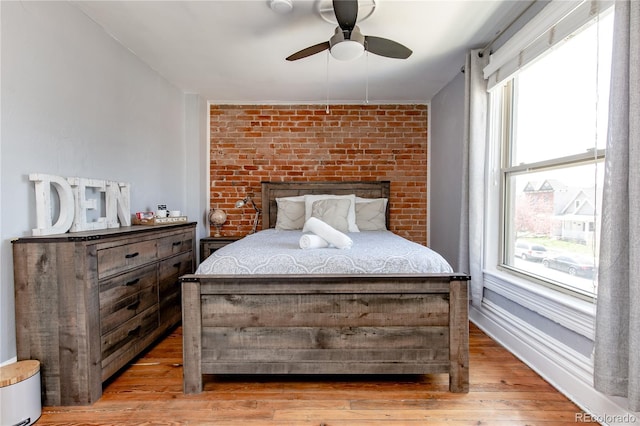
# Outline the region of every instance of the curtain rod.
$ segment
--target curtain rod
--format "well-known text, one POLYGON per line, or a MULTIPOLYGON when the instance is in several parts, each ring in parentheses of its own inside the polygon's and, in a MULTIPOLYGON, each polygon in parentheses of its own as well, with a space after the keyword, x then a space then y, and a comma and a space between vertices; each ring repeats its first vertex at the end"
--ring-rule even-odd
POLYGON ((483 57, 486 51, 492 47, 493 43, 495 43, 504 33, 510 29, 512 25, 520 19, 538 0, 534 0, 521 12, 502 30, 478 53, 479 57, 483 57))

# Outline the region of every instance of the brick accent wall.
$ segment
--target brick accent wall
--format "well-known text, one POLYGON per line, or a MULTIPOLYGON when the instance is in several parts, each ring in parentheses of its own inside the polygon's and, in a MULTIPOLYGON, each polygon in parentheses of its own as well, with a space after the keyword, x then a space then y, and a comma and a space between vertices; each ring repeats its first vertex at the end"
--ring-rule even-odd
POLYGON ((210 110, 210 185, 211 207, 225 209, 228 219, 222 230, 223 235, 245 235, 252 227, 253 210, 249 207, 235 209, 235 202, 250 192, 259 208, 261 201, 260 181, 391 180, 390 213, 390 230, 416 242, 426 245, 427 200, 427 105, 331 105, 329 115, 323 105, 211 105, 210 110))

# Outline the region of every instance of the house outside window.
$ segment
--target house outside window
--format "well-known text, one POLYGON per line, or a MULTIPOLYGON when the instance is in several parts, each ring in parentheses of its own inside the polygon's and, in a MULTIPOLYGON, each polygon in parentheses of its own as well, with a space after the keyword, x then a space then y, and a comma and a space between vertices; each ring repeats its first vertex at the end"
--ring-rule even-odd
POLYGON ((501 231, 499 265, 503 269, 535 282, 590 299, 596 295, 600 220, 607 126, 609 78, 613 24, 613 12, 609 10, 589 22, 561 43, 532 62, 492 90, 492 103, 498 105, 494 119, 499 122, 494 140, 500 142, 500 227, 501 231))

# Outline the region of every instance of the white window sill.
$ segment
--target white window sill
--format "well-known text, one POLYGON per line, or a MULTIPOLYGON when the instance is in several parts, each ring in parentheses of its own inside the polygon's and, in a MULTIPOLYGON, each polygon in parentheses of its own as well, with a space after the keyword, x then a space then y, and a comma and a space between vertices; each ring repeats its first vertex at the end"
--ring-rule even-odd
POLYGON ((589 339, 593 340, 595 332, 595 303, 581 298, 560 292, 509 273, 504 271, 496 270, 484 270, 484 287, 500 295, 589 339))

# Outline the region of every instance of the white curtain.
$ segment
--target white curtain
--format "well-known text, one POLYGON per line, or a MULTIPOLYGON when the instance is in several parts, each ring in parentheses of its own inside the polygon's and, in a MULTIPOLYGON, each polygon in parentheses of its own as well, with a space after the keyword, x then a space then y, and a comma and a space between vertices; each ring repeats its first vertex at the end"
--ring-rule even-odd
POLYGON ((616 1, 609 115, 609 125, 605 167, 605 176, 602 215, 602 224, 598 287, 594 364, 594 384, 596 389, 608 395, 627 396, 630 410, 640 411, 640 169, 640 1, 616 1))
POLYGON ((487 141, 487 122, 488 104, 487 82, 483 76, 483 69, 488 63, 487 55, 480 57, 480 50, 471 50, 467 56, 465 67, 465 112, 463 157, 463 164, 464 168, 459 255, 459 264, 457 270, 467 272, 471 275, 471 300, 474 305, 480 306, 483 295, 483 278, 482 274, 483 256, 483 243, 485 188, 485 161, 487 141))

